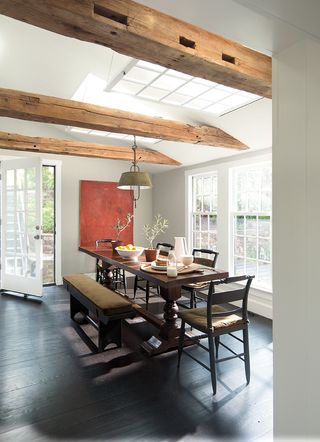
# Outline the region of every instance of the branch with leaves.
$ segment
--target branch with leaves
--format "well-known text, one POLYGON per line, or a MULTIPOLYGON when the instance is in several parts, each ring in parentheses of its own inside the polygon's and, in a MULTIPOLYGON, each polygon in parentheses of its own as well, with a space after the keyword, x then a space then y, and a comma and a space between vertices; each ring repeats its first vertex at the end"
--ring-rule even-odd
POLYGON ((159 214, 155 216, 155 222, 152 224, 145 224, 143 228, 147 242, 148 241, 150 248, 153 248, 153 243, 155 239, 159 234, 164 232, 168 227, 168 220, 164 218, 159 214))
POLYGON ((121 233, 128 227, 131 222, 131 221, 134 216, 133 214, 127 213, 125 220, 122 224, 121 220, 118 217, 115 223, 112 227, 116 232, 116 239, 119 240, 120 236, 121 233))

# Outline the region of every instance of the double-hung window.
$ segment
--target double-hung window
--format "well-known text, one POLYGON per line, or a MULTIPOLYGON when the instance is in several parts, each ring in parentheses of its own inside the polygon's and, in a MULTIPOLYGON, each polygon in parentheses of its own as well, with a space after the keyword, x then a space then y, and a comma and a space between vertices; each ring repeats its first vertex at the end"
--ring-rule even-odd
POLYGON ((252 274, 256 276, 253 284, 257 287, 269 290, 272 290, 271 258, 272 260, 271 239, 272 182, 271 173, 271 162, 247 166, 234 168, 231 171, 232 206, 231 208, 232 226, 231 230, 232 258, 233 273, 236 275, 245 274, 252 274))
POLYGON ((192 248, 198 248, 215 249, 217 238, 217 172, 211 172, 213 173, 192 176, 192 209, 191 236, 192 248))

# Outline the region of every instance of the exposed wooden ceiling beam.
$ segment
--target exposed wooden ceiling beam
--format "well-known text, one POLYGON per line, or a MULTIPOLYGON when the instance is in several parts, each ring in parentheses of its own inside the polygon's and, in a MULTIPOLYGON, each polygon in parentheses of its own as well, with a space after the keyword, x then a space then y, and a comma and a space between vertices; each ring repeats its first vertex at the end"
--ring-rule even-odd
POLYGON ((211 126, 193 126, 180 122, 147 116, 85 103, 42 95, 0 88, 0 116, 40 122, 58 124, 127 134, 138 135, 172 141, 176 141, 237 149, 247 149, 247 146, 222 130, 211 126))
MULTIPOLYGON (((119 160, 133 161, 133 153, 131 148, 127 147, 112 146, 93 143, 89 143, 71 140, 26 136, 14 133, 0 132, 0 149, 16 150, 21 151, 46 153, 64 155, 68 155, 86 157, 92 157, 119 160)), ((139 162, 167 165, 181 165, 181 163, 159 152, 150 149, 137 148, 137 158, 139 158, 139 162)))
POLYGON ((271 97, 271 58, 227 39, 130 0, 48 0, 44 1, 34 0, 0 0, 0 13, 56 33, 109 47, 125 55, 155 63, 189 74, 266 97, 271 97))

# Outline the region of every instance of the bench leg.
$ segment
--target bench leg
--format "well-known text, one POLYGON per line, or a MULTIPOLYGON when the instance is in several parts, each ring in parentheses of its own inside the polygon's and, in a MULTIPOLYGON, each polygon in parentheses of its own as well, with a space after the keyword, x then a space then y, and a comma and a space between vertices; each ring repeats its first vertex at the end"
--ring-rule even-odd
POLYGON ((70 316, 72 320, 76 320, 74 318, 77 313, 82 313, 86 315, 88 314, 88 310, 75 298, 70 294, 70 316))
POLYGON ((116 320, 111 320, 106 324, 101 321, 98 322, 98 352, 102 352, 108 344, 113 343, 117 345, 117 347, 121 347, 122 342, 121 337, 121 318, 116 320))

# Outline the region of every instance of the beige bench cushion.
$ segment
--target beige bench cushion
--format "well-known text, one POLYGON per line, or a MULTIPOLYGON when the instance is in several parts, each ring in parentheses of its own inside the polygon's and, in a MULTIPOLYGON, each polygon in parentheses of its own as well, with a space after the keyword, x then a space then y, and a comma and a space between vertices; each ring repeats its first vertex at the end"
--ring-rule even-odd
MULTIPOLYGON (((178 315, 179 317, 189 324, 202 331, 205 331, 207 328, 207 307, 203 308, 198 308, 186 310, 179 312, 178 315)), ((212 323, 214 330, 219 330, 225 328, 232 327, 238 325, 242 325, 246 323, 241 317, 235 314, 225 316, 212 318, 212 323)), ((226 311, 223 307, 216 305, 212 307, 212 312, 216 313, 220 312, 222 313, 226 311)))
POLYGON ((93 280, 93 279, 82 274, 72 274, 63 277, 65 283, 70 284, 80 292, 99 308, 103 310, 104 314, 108 316, 132 311, 132 303, 119 294, 105 287, 93 280))

